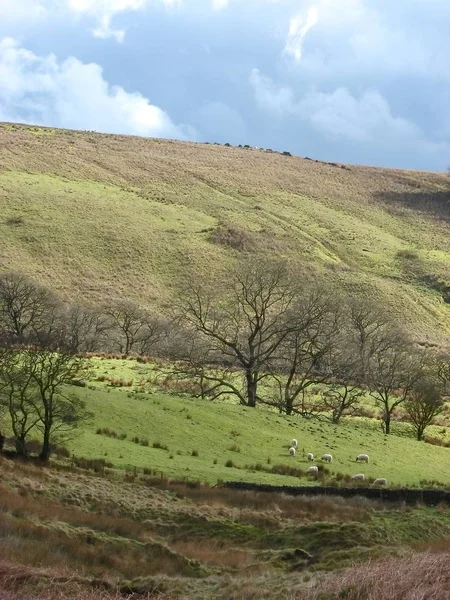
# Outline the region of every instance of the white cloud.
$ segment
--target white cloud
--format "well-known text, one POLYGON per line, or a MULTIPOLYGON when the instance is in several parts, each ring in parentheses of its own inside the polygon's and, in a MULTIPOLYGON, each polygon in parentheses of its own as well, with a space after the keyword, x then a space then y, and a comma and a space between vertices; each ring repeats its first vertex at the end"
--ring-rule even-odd
POLYGON ((319 19, 319 12, 317 7, 313 6, 308 11, 305 18, 299 14, 291 19, 288 35, 284 52, 289 55, 293 56, 296 61, 300 61, 302 54, 302 50, 303 42, 310 29, 316 25, 319 19))
POLYGON ((44 5, 45 0, 43 2, 36 0, 0 0, 0 27, 17 22, 22 22, 26 20, 34 20, 45 16, 47 11, 44 5))
POLYGON ((183 139, 195 136, 195 132, 191 128, 184 126, 176 126, 162 109, 151 104, 145 97, 138 93, 130 93, 118 86, 110 86, 103 77, 101 67, 94 63, 86 64, 73 57, 59 63, 54 55, 41 57, 26 49, 20 47, 17 41, 11 38, 6 38, 0 41, 0 120, 29 122, 70 128, 183 139))

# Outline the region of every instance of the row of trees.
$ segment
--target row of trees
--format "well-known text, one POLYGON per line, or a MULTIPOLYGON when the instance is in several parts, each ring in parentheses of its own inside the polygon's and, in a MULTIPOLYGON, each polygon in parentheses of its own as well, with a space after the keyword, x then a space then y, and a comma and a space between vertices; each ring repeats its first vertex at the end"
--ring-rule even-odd
POLYGON ((380 406, 385 433, 390 434, 392 415, 401 404, 408 413, 420 440, 426 427, 441 410, 443 390, 450 380, 450 358, 428 352, 415 345, 404 331, 393 322, 380 307, 368 300, 356 300, 329 287, 309 282, 286 264, 249 262, 230 274, 224 282, 212 286, 210 281, 191 280, 178 295, 174 307, 179 322, 190 335, 190 344, 184 344, 183 365, 179 371, 180 376, 197 379, 201 396, 214 398, 231 393, 242 404, 253 408, 258 402, 275 406, 282 412, 306 417, 325 410, 330 412, 333 423, 338 423, 341 417, 356 410, 363 395, 368 392, 380 406), (308 390, 322 383, 320 397, 312 402, 308 390), (236 369, 241 373, 244 384, 240 387, 236 369))
POLYGON ((406 409, 421 440, 425 428, 442 408, 442 395, 450 380, 450 360, 420 349, 373 303, 353 299, 331 288, 311 282, 284 263, 246 261, 220 283, 193 277, 178 289, 164 319, 153 315, 129 302, 117 302, 99 309, 65 305, 49 290, 20 275, 7 273, 0 276, 0 417, 9 419, 19 453, 26 454, 26 442, 31 432, 40 431, 42 436, 41 458, 47 460, 54 442, 66 438, 89 416, 86 406, 69 384, 89 378, 89 353, 114 352, 165 357, 174 362, 173 372, 181 379, 192 381, 199 396, 212 399, 231 394, 243 405, 254 407, 259 403, 274 406, 281 412, 305 417, 328 413, 334 423, 358 410, 362 396, 369 392, 380 406, 385 432, 390 434, 392 415, 400 404, 406 409), (314 386, 320 390, 319 395, 309 393, 314 386))

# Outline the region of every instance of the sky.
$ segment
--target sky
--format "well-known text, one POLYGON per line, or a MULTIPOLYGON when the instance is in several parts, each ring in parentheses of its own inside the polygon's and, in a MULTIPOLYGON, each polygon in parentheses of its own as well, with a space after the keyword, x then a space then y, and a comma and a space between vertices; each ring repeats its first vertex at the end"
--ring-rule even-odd
POLYGON ((450 165, 450 0, 0 0, 0 120, 103 132, 258 146, 331 161, 415 169, 446 170, 450 165))

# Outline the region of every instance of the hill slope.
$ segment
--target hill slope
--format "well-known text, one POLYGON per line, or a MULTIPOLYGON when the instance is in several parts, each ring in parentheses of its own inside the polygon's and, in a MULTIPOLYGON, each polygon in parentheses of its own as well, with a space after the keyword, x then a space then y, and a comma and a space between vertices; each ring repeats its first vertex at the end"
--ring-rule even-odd
POLYGON ((0 124, 0 269, 21 270, 51 286, 67 298, 99 303, 106 297, 125 297, 151 306, 165 298, 175 279, 187 266, 210 272, 212 264, 223 272, 244 252, 301 258, 318 275, 344 285, 356 293, 378 296, 424 340, 441 342, 450 331, 450 304, 443 302, 450 285, 450 203, 449 180, 444 174, 343 166, 255 150, 7 124, 0 124))

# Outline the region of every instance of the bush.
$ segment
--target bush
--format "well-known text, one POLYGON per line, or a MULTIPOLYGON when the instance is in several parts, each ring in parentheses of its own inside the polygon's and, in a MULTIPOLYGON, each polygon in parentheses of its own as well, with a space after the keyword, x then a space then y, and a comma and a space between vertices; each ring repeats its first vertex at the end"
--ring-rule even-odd
POLYGON ((198 450, 194 449, 193 451, 192 449, 191 455, 194 457, 198 457, 199 455, 199 454, 198 450))
POLYGON ((228 459, 225 463, 225 467, 232 468, 236 467, 235 466, 235 465, 231 459, 228 459))
POLYGON ((240 453, 241 451, 240 447, 236 444, 232 444, 228 449, 230 451, 240 453))
POLYGON ((161 449, 167 451, 169 450, 168 446, 158 441, 154 442, 153 441, 152 447, 155 449, 161 449))

